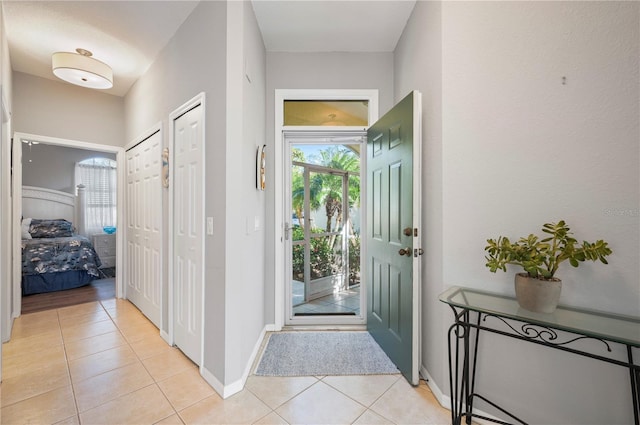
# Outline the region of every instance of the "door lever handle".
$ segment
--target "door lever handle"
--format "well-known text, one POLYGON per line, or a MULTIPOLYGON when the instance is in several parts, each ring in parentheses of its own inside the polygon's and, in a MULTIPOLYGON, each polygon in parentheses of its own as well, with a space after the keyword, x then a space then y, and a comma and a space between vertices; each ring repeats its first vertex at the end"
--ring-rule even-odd
POLYGON ((412 254, 412 249, 408 247, 406 248, 402 248, 398 251, 399 255, 404 256, 408 256, 409 258, 412 254))

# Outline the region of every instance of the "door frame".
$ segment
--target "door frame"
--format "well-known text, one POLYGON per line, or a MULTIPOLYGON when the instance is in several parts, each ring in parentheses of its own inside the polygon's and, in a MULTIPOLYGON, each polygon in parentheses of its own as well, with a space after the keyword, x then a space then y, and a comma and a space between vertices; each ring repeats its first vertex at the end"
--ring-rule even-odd
MULTIPOLYGON (((29 140, 39 141, 44 144, 116 154, 117 172, 117 217, 122 218, 124 214, 124 154, 126 150, 122 147, 46 136, 15 132, 13 139, 13 158, 22 158, 22 140, 29 140)), ((21 222, 14 219, 21 216, 22 212, 22 160, 13 162, 13 179, 12 183, 13 201, 13 230, 14 234, 13 241, 13 319, 21 315, 21 222)), ((123 267, 123 258, 122 254, 116 254, 116 269, 123 271, 116 274, 116 298, 122 298, 124 292, 122 275, 126 272, 123 267)), ((122 253, 124 248, 124 232, 116 232, 116 248, 118 253, 122 253)))
MULTIPOLYGON (((290 152, 292 144, 323 145, 340 145, 332 138, 362 138, 359 143, 360 151, 360 168, 361 206, 366 202, 366 194, 361 189, 366 186, 366 131, 360 129, 356 130, 350 129, 340 131, 334 130, 328 130, 324 132, 308 131, 284 130, 283 141, 285 162, 290 164, 290 152)), ((289 316, 293 309, 291 295, 287 290, 291 283, 287 274, 292 252, 292 241, 284 239, 284 266, 285 278, 283 282, 285 295, 284 326, 356 325, 364 325, 366 321, 366 310, 363 300, 366 300, 366 288, 361 283, 360 288, 360 316, 323 315, 317 316, 305 316, 295 317, 289 316)), ((362 245, 362 241, 366 234, 366 218, 361 207, 360 213, 361 232, 360 237, 361 241, 361 258, 366 254, 366 246, 362 245)), ((283 188, 284 192, 290 195, 291 179, 290 166, 283 169, 288 171, 284 173, 285 180, 283 188)), ((283 197, 285 205, 284 211, 288 211, 290 199, 283 197)), ((321 169, 327 167, 311 165, 311 168, 321 169)), ((345 173, 337 169, 337 175, 345 173)), ((285 219, 285 226, 288 221, 285 219)), ((346 143, 354 145, 356 143, 346 143)))
POLYGON ((0 87, 0 208, 0 280, 0 320, 0 343, 0 382, 2 378, 2 343, 6 336, 10 336, 13 324, 12 311, 12 298, 11 294, 13 290, 12 275, 13 271, 12 256, 12 216, 13 212, 11 203, 12 195, 11 179, 12 175, 11 159, 12 153, 11 136, 11 116, 6 99, 4 87, 0 87))
MULTIPOLYGON (((334 131, 344 131, 348 129, 358 129, 366 132, 367 127, 299 126, 284 126, 284 101, 289 100, 369 100, 369 111, 368 123, 372 123, 378 121, 378 99, 379 91, 375 89, 275 89, 274 125, 274 219, 273 223, 274 233, 273 246, 275 259, 274 276, 274 331, 281 331, 285 321, 286 309, 285 296, 286 256, 284 232, 285 223, 284 218, 284 211, 286 203, 283 191, 285 180, 285 165, 288 160, 285 156, 285 132, 292 131, 314 133, 321 133, 334 131)), ((361 188, 366 186, 366 182, 361 179, 361 188)), ((364 221, 360 227, 366 228, 364 221)))
MULTIPOLYGON (((168 331, 161 330, 161 335, 166 342, 173 346, 175 342, 174 333, 174 289, 173 276, 175 264, 174 251, 174 207, 175 203, 174 180, 174 168, 175 136, 175 120, 197 106, 202 106, 203 156, 203 162, 206 158, 206 99, 205 92, 201 92, 170 113, 169 118, 169 183, 168 206, 168 270, 167 274, 168 282, 167 298, 168 304, 168 331)), ((201 286, 202 290, 201 299, 201 323, 200 346, 200 357, 199 372, 203 373, 205 316, 205 299, 204 295, 205 287, 205 257, 206 235, 203 231, 202 243, 202 253, 203 257, 201 274, 202 278, 201 286)), ((203 163, 202 169, 202 217, 205 218, 206 168, 203 163)), ((203 230, 205 226, 203 222, 203 230)))

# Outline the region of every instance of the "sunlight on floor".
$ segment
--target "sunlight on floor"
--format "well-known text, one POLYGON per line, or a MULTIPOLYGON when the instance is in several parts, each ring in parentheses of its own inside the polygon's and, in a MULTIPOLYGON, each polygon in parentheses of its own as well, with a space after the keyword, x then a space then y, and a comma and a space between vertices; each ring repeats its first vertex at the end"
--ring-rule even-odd
POLYGON ((356 317, 360 314, 360 286, 356 285, 346 290, 342 291, 312 300, 306 303, 304 301, 304 283, 300 282, 294 282, 294 290, 293 313, 351 313, 355 312, 356 317))
POLYGON ((158 329, 150 322, 128 301, 112 299, 24 315, 15 321, 11 341, 3 345, 3 381, 0 386, 2 423, 75 424, 188 424, 197 423, 254 424, 317 424, 321 423, 394 424, 418 423, 435 425, 451 423, 450 412, 440 406, 423 380, 418 387, 412 387, 399 375, 272 377, 250 375, 242 391, 224 400, 201 377, 196 366, 177 349, 169 346, 158 336, 158 329))

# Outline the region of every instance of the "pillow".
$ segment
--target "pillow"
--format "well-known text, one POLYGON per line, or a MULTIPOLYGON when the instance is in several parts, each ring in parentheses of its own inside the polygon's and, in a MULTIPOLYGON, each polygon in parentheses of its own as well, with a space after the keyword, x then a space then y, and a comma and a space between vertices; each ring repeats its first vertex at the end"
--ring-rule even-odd
POLYGON ((32 219, 30 218, 23 218, 21 224, 21 239, 32 239, 32 237, 30 233, 29 234, 29 230, 31 223, 32 219))
POLYGON ((62 219, 48 220, 32 219, 31 224, 29 228, 29 232, 32 238, 45 238, 68 237, 73 236, 73 228, 71 223, 62 219))

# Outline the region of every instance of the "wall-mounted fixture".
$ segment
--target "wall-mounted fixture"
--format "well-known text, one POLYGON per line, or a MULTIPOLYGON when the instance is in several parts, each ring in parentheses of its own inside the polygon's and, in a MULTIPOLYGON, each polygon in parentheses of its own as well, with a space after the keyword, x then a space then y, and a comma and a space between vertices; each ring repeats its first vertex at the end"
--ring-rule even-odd
POLYGON ((77 47, 76 53, 66 52, 57 52, 52 55, 52 68, 54 75, 61 79, 70 83, 84 87, 96 89, 108 89, 113 87, 113 73, 111 67, 104 63, 92 57, 92 52, 77 47))
POLYGON ((32 160, 32 154, 31 149, 32 151, 32 146, 35 145, 36 145, 40 143, 36 141, 26 140, 23 139, 22 141, 29 146, 29 155, 28 162, 30 163, 34 162, 32 160))

